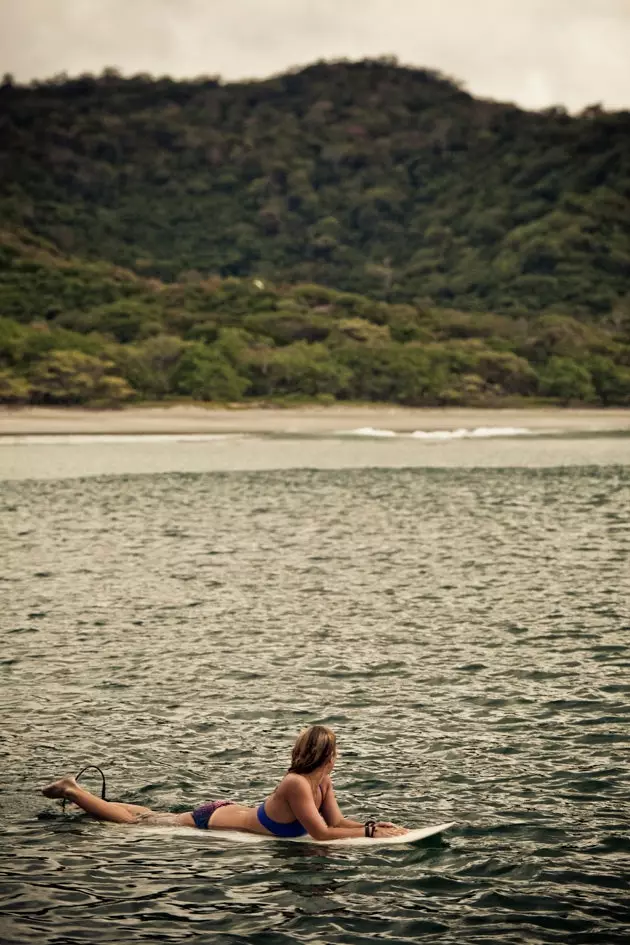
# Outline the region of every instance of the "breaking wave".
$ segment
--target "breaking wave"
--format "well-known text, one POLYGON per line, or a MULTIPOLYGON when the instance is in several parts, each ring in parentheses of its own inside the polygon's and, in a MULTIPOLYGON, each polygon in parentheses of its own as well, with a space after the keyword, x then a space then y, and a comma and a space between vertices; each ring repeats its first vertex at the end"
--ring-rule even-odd
POLYGON ((419 430, 409 433, 397 433, 391 430, 369 427, 363 427, 347 431, 341 431, 340 435, 346 435, 372 437, 400 437, 431 441, 444 441, 469 438, 515 437, 529 434, 533 432, 527 428, 517 427, 478 427, 470 429, 464 428, 425 431, 419 430))

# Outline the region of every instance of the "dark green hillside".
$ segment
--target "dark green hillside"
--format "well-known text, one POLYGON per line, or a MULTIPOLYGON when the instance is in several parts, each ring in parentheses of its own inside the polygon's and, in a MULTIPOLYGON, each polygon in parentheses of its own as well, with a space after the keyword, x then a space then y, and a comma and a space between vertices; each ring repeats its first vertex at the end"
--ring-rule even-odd
MULTIPOLYGON (((255 276, 278 283, 317 283, 383 300, 516 315, 554 310, 579 318, 609 314, 627 292, 630 273, 630 113, 606 114, 594 109, 577 118, 556 110, 531 114, 512 106, 479 101, 437 74, 378 61, 317 65, 266 81, 225 85, 213 80, 182 82, 147 77, 121 78, 114 73, 20 87, 7 83, 0 89, 0 213, 9 226, 27 228, 72 256, 106 261, 167 282, 255 276)), ((73 291, 63 285, 63 306, 73 291)))
POLYGON ((211 401, 316 399, 324 403, 339 399, 385 401, 413 405, 503 405, 543 399, 555 403, 630 404, 630 307, 619 306, 610 317, 576 319, 556 312, 522 317, 446 309, 427 304, 389 303, 312 284, 278 285, 262 280, 227 278, 165 283, 101 262, 88 262, 61 255, 53 246, 28 232, 0 231, 0 402, 11 404, 113 404, 130 400, 189 398, 211 401))

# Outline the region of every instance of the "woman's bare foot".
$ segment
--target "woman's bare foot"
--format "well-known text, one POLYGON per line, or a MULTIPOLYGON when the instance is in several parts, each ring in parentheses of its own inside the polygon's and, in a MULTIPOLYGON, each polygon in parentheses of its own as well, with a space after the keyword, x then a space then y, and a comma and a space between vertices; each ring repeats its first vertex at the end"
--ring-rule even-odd
POLYGON ((68 774, 62 778, 50 784, 43 788, 42 794, 49 798, 69 798, 74 791, 79 787, 74 777, 68 774))

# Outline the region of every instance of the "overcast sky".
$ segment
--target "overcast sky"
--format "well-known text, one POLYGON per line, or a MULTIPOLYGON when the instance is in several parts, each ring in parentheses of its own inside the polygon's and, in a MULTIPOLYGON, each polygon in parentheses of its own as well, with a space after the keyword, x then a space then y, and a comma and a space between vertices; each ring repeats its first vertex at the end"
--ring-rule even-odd
POLYGON ((630 108, 630 0, 0 0, 0 72, 12 72, 19 81, 49 77, 56 73, 98 72, 111 65, 126 73, 145 72, 183 77, 217 73, 225 79, 265 76, 321 58, 359 57, 394 54, 405 64, 436 68, 461 80, 471 93, 533 108, 562 103, 573 111, 598 101, 610 108, 630 108))

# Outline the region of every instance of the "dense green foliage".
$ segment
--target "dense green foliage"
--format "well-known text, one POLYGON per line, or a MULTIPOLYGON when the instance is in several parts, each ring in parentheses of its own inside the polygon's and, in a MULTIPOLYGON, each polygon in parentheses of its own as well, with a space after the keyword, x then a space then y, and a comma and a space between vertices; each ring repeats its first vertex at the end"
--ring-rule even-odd
POLYGON ((142 277, 103 262, 92 263, 64 257, 51 245, 26 232, 0 231, 0 402, 15 404, 115 404, 134 399, 190 398, 226 402, 249 398, 315 398, 325 403, 337 399, 388 401, 412 405, 507 404, 534 397, 564 403, 630 404, 630 306, 619 304, 611 315, 596 320, 549 312, 525 317, 456 311, 427 304, 389 303, 316 285, 276 286, 261 280, 227 278, 168 283, 142 277))
POLYGON ((474 99, 443 76, 382 61, 322 64, 263 82, 222 85, 216 80, 124 79, 112 72, 19 87, 7 79, 0 89, 0 399, 3 403, 113 404, 135 399, 193 398, 208 401, 291 398, 374 400, 416 405, 521 403, 524 399, 630 405, 630 113, 607 114, 594 107, 575 119, 558 109, 537 113, 474 99))
MULTIPOLYGON (((124 79, 114 72, 18 87, 7 80, 0 90, 0 213, 9 225, 28 229, 69 254, 110 262, 166 282, 236 277, 291 283, 317 283, 387 301, 517 315, 553 310, 574 317, 609 314, 627 291, 630 268, 630 112, 607 114, 594 107, 575 118, 558 109, 532 114, 509 105, 477 100, 439 74, 382 60, 318 65, 265 81, 223 85, 215 78, 184 82, 140 76, 124 79)), ((103 293, 99 326, 126 342, 135 341, 149 315, 118 304, 133 296, 128 286, 103 293)), ((64 270, 56 305, 72 305, 74 288, 64 270)), ((264 312, 258 306, 252 335, 263 335, 264 312)))

